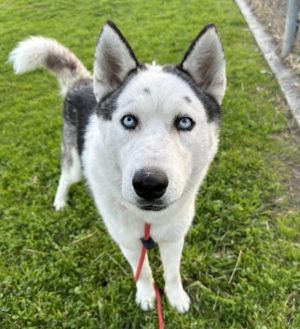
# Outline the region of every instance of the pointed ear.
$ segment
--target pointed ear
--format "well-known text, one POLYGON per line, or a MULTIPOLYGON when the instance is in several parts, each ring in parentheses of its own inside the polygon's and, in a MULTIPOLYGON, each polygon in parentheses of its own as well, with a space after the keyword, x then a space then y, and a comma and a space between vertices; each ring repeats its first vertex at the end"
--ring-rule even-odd
POLYGON ((226 84, 225 61, 223 48, 217 31, 214 25, 210 24, 204 28, 193 42, 178 67, 189 73, 196 83, 198 87, 209 94, 214 97, 217 102, 221 104, 225 92, 226 84))
POLYGON ((113 22, 109 21, 103 26, 96 48, 94 63, 94 74, 93 81, 94 93, 98 102, 105 94, 106 94, 118 87, 126 77, 129 72, 139 67, 140 65, 127 41, 113 22))

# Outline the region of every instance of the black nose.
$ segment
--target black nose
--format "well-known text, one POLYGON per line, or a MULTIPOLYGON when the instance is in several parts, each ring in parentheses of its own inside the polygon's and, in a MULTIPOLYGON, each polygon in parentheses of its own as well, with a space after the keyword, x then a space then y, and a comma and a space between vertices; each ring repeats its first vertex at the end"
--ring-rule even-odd
POLYGON ((148 169, 144 169, 137 171, 134 175, 132 182, 134 189, 138 196, 148 201, 151 201, 155 199, 162 197, 166 190, 168 185, 168 179, 165 173, 159 169, 155 168, 150 168, 148 169))

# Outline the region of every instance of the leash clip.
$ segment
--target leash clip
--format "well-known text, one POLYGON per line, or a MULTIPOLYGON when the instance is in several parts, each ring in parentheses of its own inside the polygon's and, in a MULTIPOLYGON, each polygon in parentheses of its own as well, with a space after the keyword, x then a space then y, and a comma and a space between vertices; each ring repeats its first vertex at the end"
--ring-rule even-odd
POLYGON ((148 250, 150 250, 156 247, 156 243, 151 237, 150 235, 149 237, 146 241, 144 238, 141 238, 141 241, 144 247, 148 250))

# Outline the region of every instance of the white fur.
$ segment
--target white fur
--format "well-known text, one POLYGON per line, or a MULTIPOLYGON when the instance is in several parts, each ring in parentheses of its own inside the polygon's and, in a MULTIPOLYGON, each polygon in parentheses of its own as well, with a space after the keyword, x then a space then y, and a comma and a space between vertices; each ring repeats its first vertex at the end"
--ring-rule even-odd
POLYGON ((68 91, 79 78, 90 78, 90 74, 73 53, 53 39, 46 38, 39 36, 32 36, 20 42, 14 50, 9 54, 8 62, 12 64, 16 74, 23 74, 23 73, 38 69, 49 69, 57 78, 59 82, 62 96, 64 97, 68 91), (72 61, 75 65, 76 69, 72 70, 65 68, 59 71, 55 71, 47 66, 47 57, 50 55, 54 56, 58 59, 66 61, 72 61))
POLYGON ((10 53, 9 57, 9 61, 13 66, 14 70, 16 74, 20 74, 40 68, 44 68, 45 64, 45 59, 49 52, 49 49, 62 49, 63 46, 59 45, 54 39, 49 39, 42 37, 37 36, 36 38, 32 36, 25 40, 21 41, 15 49, 10 53))
POLYGON ((61 171, 62 170, 54 202, 53 206, 57 211, 61 210, 65 207, 67 203, 68 193, 71 185, 80 181, 82 177, 81 165, 79 155, 76 149, 72 147, 71 152, 72 163, 71 166, 66 166, 62 165, 61 171))
MULTIPOLYGON (((165 290, 171 304, 180 312, 188 311, 190 302, 182 287, 179 269, 183 240, 194 217, 194 204, 197 191, 217 150, 218 141, 216 124, 208 122, 204 108, 188 84, 175 75, 163 72, 159 66, 149 66, 147 70, 141 72, 130 81, 119 98, 117 108, 111 121, 104 121, 93 115, 86 133, 86 147, 83 154, 83 163, 84 173, 93 195, 97 206, 113 239, 118 243, 134 272, 136 268, 141 247, 140 242, 145 222, 152 223, 151 236, 158 242, 164 266, 165 290), (164 198, 169 205, 168 209, 157 212, 146 212, 137 208, 137 199, 131 183, 134 172, 146 166, 156 166, 166 172, 169 179, 169 185, 164 198), (177 114, 190 115, 196 122, 196 127, 190 132, 179 132, 173 129, 173 121, 177 114), (135 132, 129 132, 120 125, 120 118, 127 113, 135 114, 140 119, 141 129, 135 132), (183 96, 187 96, 193 101, 189 104, 184 101, 183 96), (150 95, 144 95, 142 90, 147 87, 150 91, 150 95)), ((152 307, 154 296, 151 273, 147 264, 137 285, 137 300, 144 310, 152 307)))

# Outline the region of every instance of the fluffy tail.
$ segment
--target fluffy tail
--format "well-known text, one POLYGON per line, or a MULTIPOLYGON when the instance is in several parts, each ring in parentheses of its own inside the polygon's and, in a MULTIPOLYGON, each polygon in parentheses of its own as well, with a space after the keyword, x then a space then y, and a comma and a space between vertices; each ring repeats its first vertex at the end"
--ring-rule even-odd
POLYGON ((10 53, 8 61, 12 64, 16 74, 20 74, 37 69, 41 69, 41 68, 49 70, 59 81, 61 91, 61 95, 64 97, 76 81, 83 79, 89 79, 92 77, 85 67, 75 55, 65 47, 60 44, 55 40, 38 36, 36 37, 30 37, 20 42, 14 50, 10 53))

